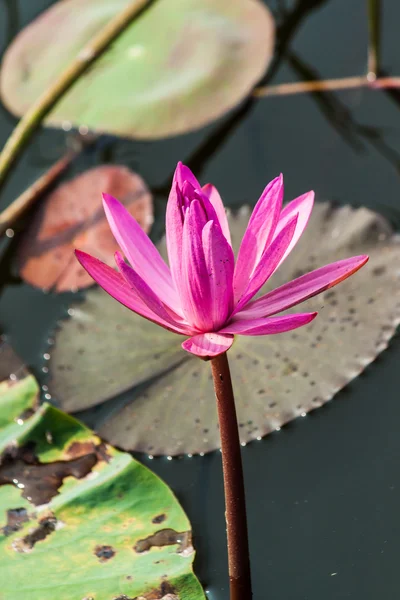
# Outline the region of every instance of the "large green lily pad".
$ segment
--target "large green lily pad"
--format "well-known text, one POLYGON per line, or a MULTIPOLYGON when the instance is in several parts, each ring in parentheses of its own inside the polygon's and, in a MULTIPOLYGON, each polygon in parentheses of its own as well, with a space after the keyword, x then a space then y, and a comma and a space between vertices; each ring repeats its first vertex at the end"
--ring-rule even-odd
MULTIPOLYGON (((241 440, 244 444, 277 429, 290 420, 324 404, 339 390, 355 377, 386 347, 400 320, 399 239, 382 217, 364 208, 355 210, 348 206, 339 209, 325 203, 316 205, 307 229, 299 243, 265 288, 274 287, 317 267, 351 255, 370 254, 370 261, 361 271, 337 287, 303 304, 299 310, 319 310, 319 315, 311 325, 279 336, 247 337, 238 335, 229 353, 239 419, 241 440)), ((65 321, 56 336, 56 345, 51 350, 49 391, 65 410, 72 412, 95 407, 82 414, 107 439, 120 446, 153 454, 202 453, 218 448, 220 443, 210 365, 179 350, 182 339, 133 314, 98 288, 89 291, 84 302, 73 307, 71 319, 65 321), (139 383, 143 384, 121 397, 112 398, 118 393, 139 383)), ((230 218, 233 244, 236 249, 249 219, 249 209, 243 209, 238 215, 230 218)))
POLYGON ((192 571, 194 554, 189 521, 171 491, 159 478, 129 455, 118 451, 106 444, 75 419, 46 404, 34 412, 38 387, 33 377, 29 375, 20 380, 6 380, 0 386, 0 600, 28 599, 33 600, 131 600, 141 598, 149 600, 200 600, 204 598, 203 590, 192 571))
MULTIPOLYGON (((65 127, 84 126, 93 130, 140 138, 159 138, 183 133, 200 127, 222 115, 246 97, 265 72, 272 56, 274 43, 274 22, 268 9, 258 0, 156 0, 131 24, 62 99, 48 117, 46 124, 65 127)), ((43 13, 19 34, 4 56, 0 83, 2 100, 12 113, 21 116, 98 31, 132 0, 61 0, 43 13)))

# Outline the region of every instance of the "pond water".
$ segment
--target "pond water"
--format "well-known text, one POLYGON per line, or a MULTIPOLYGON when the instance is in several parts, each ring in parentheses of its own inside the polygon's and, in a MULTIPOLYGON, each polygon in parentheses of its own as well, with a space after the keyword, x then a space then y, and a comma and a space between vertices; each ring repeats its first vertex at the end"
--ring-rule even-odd
MULTIPOLYGON (((388 350, 359 377, 322 408, 285 426, 282 430, 243 448, 255 600, 321 600, 394 598, 398 588, 400 469, 399 339, 393 339, 388 350)), ((266 182, 282 171, 286 182, 286 199, 313 188, 318 199, 372 208, 389 218, 396 227, 400 226, 400 95, 360 89, 332 94, 324 106, 319 96, 305 95, 269 98, 249 103, 221 132, 221 122, 197 133, 170 140, 148 143, 114 141, 107 154, 109 160, 127 165, 140 173, 156 193, 156 231, 161 229, 165 197, 161 192, 179 159, 189 164, 201 180, 215 183, 229 206, 255 201, 266 182)), ((300 61, 323 78, 350 76, 365 73, 367 37, 366 4, 363 0, 298 1, 294 2, 265 2, 273 9, 284 3, 295 17, 284 20, 278 40, 287 36, 287 47, 274 67, 270 83, 294 81, 305 77, 293 67, 300 61)), ((136 456, 170 484, 191 519, 197 551, 195 570, 213 600, 228 600, 224 511, 220 452, 214 452, 204 457, 150 460, 142 455, 136 456)), ((43 383, 42 365, 49 333, 66 311, 74 295, 43 294, 16 279, 10 248, 0 266, 0 329, 8 334, 18 353, 43 383)), ((65 133, 47 130, 38 133, 19 162, 1 195, 0 208, 4 207, 63 153, 65 133)), ((51 0, 0 0, 0 49, 4 47, 20 28, 51 4, 51 0)), ((400 74, 398 31, 400 4, 394 0, 383 3, 382 66, 388 74, 400 74)), ((67 175, 104 161, 104 145, 101 140, 81 158, 67 175)), ((0 107, 0 140, 4 142, 16 121, 0 107)))

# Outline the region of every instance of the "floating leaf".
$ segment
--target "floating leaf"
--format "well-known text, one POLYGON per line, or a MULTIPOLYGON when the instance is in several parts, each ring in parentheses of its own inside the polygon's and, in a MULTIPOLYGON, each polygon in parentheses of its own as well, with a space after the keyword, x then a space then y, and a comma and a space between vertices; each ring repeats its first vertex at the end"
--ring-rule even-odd
POLYGON ((7 336, 3 335, 0 335, 0 382, 10 377, 12 380, 21 379, 28 375, 28 371, 7 340, 7 336))
POLYGON ((180 346, 181 338, 144 320, 120 305, 100 289, 96 288, 87 292, 85 302, 74 306, 71 319, 65 322, 57 336, 57 348, 51 355, 53 374, 50 391, 61 403, 64 410, 74 412, 94 406, 127 389, 164 373, 186 358, 180 346))
POLYGON ((128 454, 119 452, 105 444, 83 425, 71 417, 46 404, 28 418, 19 415, 21 409, 34 411, 38 387, 35 380, 30 376, 23 380, 0 385, 0 555, 1 599, 57 600, 166 599, 203 600, 205 595, 192 570, 194 552, 191 542, 190 523, 168 487, 156 476, 128 454))
MULTIPOLYGON (((319 266, 353 255, 368 253, 371 260, 364 269, 339 286, 303 304, 304 311, 319 310, 319 316, 312 324, 302 329, 277 336, 251 337, 239 336, 229 354, 238 412, 241 441, 245 443, 265 435, 294 418, 322 405, 364 369, 386 346, 400 320, 399 241, 384 218, 366 209, 336 208, 327 203, 317 204, 305 233, 295 249, 265 288, 277 286, 319 266)), ((143 363, 149 376, 145 385, 131 392, 129 401, 110 400, 87 416, 105 438, 122 447, 155 454, 174 454, 207 452, 219 447, 219 433, 209 364, 178 351, 176 347, 182 339, 138 317, 112 300, 99 288, 88 292, 86 302, 76 307, 74 317, 64 323, 57 337, 51 360, 51 391, 66 410, 78 410, 96 404, 129 386, 129 376, 133 385, 145 380, 143 363), (143 355, 135 367, 133 346, 143 355), (84 365, 75 358, 80 351, 86 356, 84 365), (90 330, 82 326, 87 322, 96 323, 90 330), (115 353, 119 358, 109 365, 110 357, 115 353), (117 327, 124 335, 116 334, 117 327)), ((230 220, 234 247, 238 245, 248 221, 248 210, 243 210, 230 220)))
POLYGON ((42 203, 22 240, 18 254, 20 275, 26 282, 44 289, 53 289, 59 292, 83 288, 93 284, 93 280, 80 265, 74 255, 75 247, 97 255, 105 262, 114 267, 114 253, 118 248, 105 217, 101 201, 101 192, 107 192, 118 197, 147 232, 153 222, 153 213, 151 196, 145 183, 137 174, 122 166, 111 166, 105 165, 92 169, 61 185, 42 203))
MULTIPOLYGON (((200 127, 224 114, 245 98, 265 72, 272 56, 274 43, 274 22, 268 9, 257 0, 156 0, 118 38, 56 106, 47 120, 47 124, 59 126, 66 122, 86 126, 93 130, 140 138, 159 138, 183 133, 200 127)), ((48 9, 20 33, 5 54, 0 82, 2 99, 12 113, 21 116, 97 32, 132 0, 63 0, 48 9)))

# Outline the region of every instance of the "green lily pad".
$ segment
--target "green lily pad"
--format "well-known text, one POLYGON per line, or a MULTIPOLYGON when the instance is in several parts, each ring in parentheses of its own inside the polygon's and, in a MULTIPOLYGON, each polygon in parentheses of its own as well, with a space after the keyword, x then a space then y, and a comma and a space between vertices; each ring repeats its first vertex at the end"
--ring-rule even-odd
POLYGON ((80 422, 46 403, 35 411, 38 387, 32 375, 19 380, 3 382, 0 387, 0 556, 1 600, 14 600, 18 597, 33 600, 90 600, 176 599, 199 600, 204 599, 203 591, 192 570, 194 554, 189 521, 171 491, 158 477, 128 454, 118 451, 104 443, 80 422))
MULTIPOLYGON (((362 371, 385 348, 400 321, 399 238, 393 235, 390 225, 380 216, 364 208, 355 210, 348 206, 339 209, 325 203, 316 205, 308 227, 297 246, 262 292, 279 285, 317 267, 351 255, 370 254, 370 261, 366 267, 336 288, 302 304, 300 310, 319 310, 319 317, 309 326, 277 336, 249 337, 237 336, 229 355, 235 392, 242 444, 261 438, 290 420, 322 405, 362 371)), ((98 288, 88 291, 85 302, 74 307, 71 319, 65 321, 56 336, 56 345, 51 351, 49 388, 56 402, 69 411, 78 411, 92 406, 96 408, 81 414, 106 438, 122 448, 139 450, 153 455, 207 452, 218 448, 220 443, 210 365, 179 350, 182 337, 174 335, 130 312, 98 288), (112 397, 127 388, 130 381, 132 386, 143 383, 122 397, 112 397), (75 361, 79 352, 85 362, 75 361)), ((249 218, 248 209, 243 209, 238 215, 230 218, 233 246, 237 248, 249 218)), ((163 241, 159 248, 165 253, 163 241)))
MULTIPOLYGON (((264 74, 272 57, 274 44, 274 22, 269 10, 257 0, 158 0, 150 5, 75 84, 53 110, 46 121, 49 125, 66 127, 81 126, 92 130, 145 139, 167 137, 196 129, 221 116, 245 98, 264 74)), ((1 75, 0 85, 3 102, 12 113, 21 116, 97 32, 132 0, 61 0, 46 11, 20 33, 5 54, 1 75)))

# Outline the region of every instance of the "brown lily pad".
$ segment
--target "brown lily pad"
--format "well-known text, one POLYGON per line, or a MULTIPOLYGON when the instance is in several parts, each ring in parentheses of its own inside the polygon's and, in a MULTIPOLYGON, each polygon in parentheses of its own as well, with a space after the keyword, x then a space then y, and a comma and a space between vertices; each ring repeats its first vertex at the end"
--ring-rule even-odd
MULTIPOLYGON (((237 336, 229 353, 242 443, 261 438, 291 420, 323 405, 356 376, 385 349, 400 320, 400 289, 399 266, 400 240, 381 216, 367 209, 337 208, 324 202, 315 206, 310 222, 299 243, 263 291, 284 283, 322 265, 353 255, 368 254, 371 260, 361 271, 336 287, 302 304, 300 311, 319 311, 318 317, 308 326, 286 334, 256 337, 237 336)), ((71 316, 56 335, 56 345, 51 351, 49 390, 65 410, 74 412, 93 407, 81 414, 106 439, 126 449, 143 451, 155 455, 195 454, 218 449, 220 443, 210 365, 181 351, 179 345, 183 338, 166 331, 128 311, 97 287, 87 293, 85 302, 75 306, 71 316), (130 386, 137 386, 122 397, 112 397, 130 386)), ((236 249, 249 219, 248 208, 229 218, 233 244, 236 249)))
POLYGON ((45 199, 40 206, 22 240, 18 252, 18 263, 20 275, 27 283, 43 289, 60 292, 80 289, 93 285, 93 280, 80 265, 73 254, 76 248, 97 256, 109 265, 114 266, 114 253, 118 248, 105 217, 102 205, 102 191, 117 197, 137 220, 147 233, 153 223, 153 208, 151 194, 142 178, 125 167, 104 165, 92 169, 61 185, 45 199))

